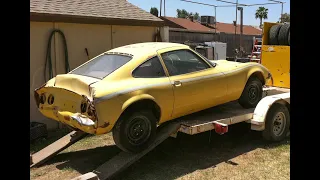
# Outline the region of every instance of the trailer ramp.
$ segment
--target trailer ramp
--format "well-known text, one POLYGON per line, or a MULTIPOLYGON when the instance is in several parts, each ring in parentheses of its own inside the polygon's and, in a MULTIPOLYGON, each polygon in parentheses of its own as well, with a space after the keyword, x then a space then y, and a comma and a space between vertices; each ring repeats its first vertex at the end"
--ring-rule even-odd
POLYGON ((131 165, 149 152, 154 149, 154 148, 165 140, 172 134, 176 133, 180 127, 180 123, 179 121, 175 121, 173 122, 169 122, 158 127, 157 131, 157 135, 155 140, 148 148, 141 152, 137 153, 136 154, 122 151, 117 155, 100 166, 91 172, 85 174, 77 177, 72 180, 104 180, 109 179, 113 177, 118 173, 122 171, 131 165))
POLYGON ((88 134, 82 131, 73 131, 59 139, 58 140, 39 151, 30 156, 30 168, 33 167, 38 166, 45 162, 57 154, 65 149, 83 138, 88 134))

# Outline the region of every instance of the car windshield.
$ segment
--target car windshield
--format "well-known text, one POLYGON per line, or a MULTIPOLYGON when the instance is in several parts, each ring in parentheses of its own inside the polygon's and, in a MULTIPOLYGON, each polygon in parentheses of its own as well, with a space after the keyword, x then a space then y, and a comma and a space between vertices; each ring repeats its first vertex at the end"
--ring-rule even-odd
POLYGON ((212 65, 215 66, 216 64, 204 56, 200 53, 198 52, 199 55, 206 61, 212 65))
POLYGON ((133 58, 130 56, 114 54, 104 54, 93 59, 87 63, 86 63, 82 65, 70 72, 70 74, 74 74, 92 77, 100 79, 102 79, 110 74, 131 60, 133 58))

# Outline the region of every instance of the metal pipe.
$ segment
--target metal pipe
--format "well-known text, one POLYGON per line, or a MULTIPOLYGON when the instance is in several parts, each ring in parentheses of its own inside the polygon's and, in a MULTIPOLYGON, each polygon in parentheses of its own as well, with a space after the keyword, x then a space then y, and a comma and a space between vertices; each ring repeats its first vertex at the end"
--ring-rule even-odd
POLYGON ((160 0, 160 13, 159 17, 161 17, 162 5, 162 0, 160 0))
POLYGON ((234 42, 236 42, 237 26, 237 13, 238 9, 237 11, 238 5, 238 0, 235 2, 237 3, 236 6, 236 14, 235 27, 235 38, 234 42))
POLYGON ((215 33, 216 35, 217 23, 216 11, 216 7, 214 7, 215 11, 215 33))
POLYGON ((163 7, 164 11, 164 16, 166 16, 165 10, 166 8, 165 4, 166 0, 164 0, 164 9, 163 7))
POLYGON ((280 19, 282 23, 283 21, 283 3, 281 3, 281 16, 280 19))
POLYGON ((238 9, 240 12, 240 42, 239 45, 240 43, 239 51, 242 46, 242 41, 243 27, 243 7, 238 7, 238 9))

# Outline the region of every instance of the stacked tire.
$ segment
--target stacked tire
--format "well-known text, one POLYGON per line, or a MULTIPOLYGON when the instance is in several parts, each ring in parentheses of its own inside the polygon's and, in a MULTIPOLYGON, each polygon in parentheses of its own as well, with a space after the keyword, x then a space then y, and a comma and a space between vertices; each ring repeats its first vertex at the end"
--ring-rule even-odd
POLYGON ((271 27, 269 31, 269 45, 275 45, 290 46, 290 24, 276 24, 271 27))

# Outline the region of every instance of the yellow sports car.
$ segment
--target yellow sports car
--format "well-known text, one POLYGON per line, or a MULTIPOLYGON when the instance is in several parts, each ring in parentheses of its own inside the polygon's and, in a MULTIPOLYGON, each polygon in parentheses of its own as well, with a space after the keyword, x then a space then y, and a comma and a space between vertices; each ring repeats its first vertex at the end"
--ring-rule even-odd
POLYGON ((221 104, 236 100, 245 108, 255 107, 262 96, 262 87, 271 76, 267 69, 258 63, 240 63, 223 60, 210 61, 184 44, 157 42, 148 42, 128 45, 110 50, 97 56, 66 74, 58 75, 39 88, 35 90, 35 98, 39 111, 45 116, 91 134, 103 134, 111 131, 116 145, 124 151, 137 152, 146 148, 155 138, 157 125, 173 119, 221 104))

